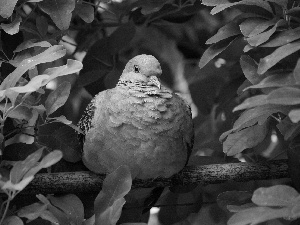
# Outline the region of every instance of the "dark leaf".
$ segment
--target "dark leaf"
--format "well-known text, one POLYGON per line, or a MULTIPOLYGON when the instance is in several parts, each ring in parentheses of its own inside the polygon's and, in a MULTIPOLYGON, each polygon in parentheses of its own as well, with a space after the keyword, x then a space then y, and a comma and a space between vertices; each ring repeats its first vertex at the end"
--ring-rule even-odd
POLYGON ((83 224, 84 216, 84 209, 83 205, 81 201, 76 195, 72 194, 70 194, 60 197, 58 197, 50 196, 49 199, 52 204, 53 205, 63 211, 67 216, 70 223, 75 225, 79 225, 83 224))
POLYGON ((226 49, 230 44, 234 42, 237 38, 228 38, 210 46, 203 54, 200 60, 199 65, 200 69, 202 68, 215 57, 226 49))
POLYGON ((244 204, 251 201, 252 193, 247 191, 227 191, 218 195, 217 200, 218 206, 224 210, 227 210, 227 206, 230 205, 239 205, 244 204))
POLYGON ((66 82, 61 83, 56 89, 49 94, 45 102, 46 114, 49 116, 59 108, 64 105, 68 98, 70 93, 71 88, 71 84, 70 83, 65 81, 66 82))
POLYGON ((300 7, 298 6, 296 7, 294 7, 288 10, 287 10, 286 14, 292 16, 300 18, 299 14, 300 10, 300 7))
POLYGON ((223 152, 229 156, 233 156, 239 153, 248 148, 250 148, 254 147, 258 144, 263 141, 268 131, 267 127, 267 123, 262 124, 264 125, 255 125, 244 129, 234 133, 228 135, 226 140, 223 143, 223 152))
POLYGON ((272 28, 267 31, 254 36, 252 36, 246 39, 247 41, 250 45, 255 47, 260 45, 268 40, 275 32, 278 26, 279 26, 283 23, 285 23, 285 21, 283 20, 279 20, 272 28))
POLYGON ((297 83, 292 73, 286 73, 284 74, 278 74, 270 75, 268 76, 258 83, 258 84, 247 87, 245 90, 252 88, 252 89, 257 88, 255 89, 259 88, 261 89, 263 88, 280 87, 291 86, 297 83))
POLYGON ((239 26, 242 33, 245 37, 248 37, 251 32, 258 26, 261 24, 264 24, 266 21, 267 20, 262 18, 256 17, 252 18, 249 18, 242 22, 239 26))
POLYGON ((212 44, 216 43, 220 41, 239 34, 241 33, 239 29, 239 27, 236 22, 231 22, 220 28, 217 33, 206 41, 206 44, 212 44))
POLYGON ((290 107, 274 105, 261 105, 263 106, 258 106, 254 108, 244 111, 240 116, 235 122, 232 129, 224 133, 219 137, 221 141, 227 137, 230 133, 238 131, 245 128, 250 127, 256 124, 261 125, 266 122, 267 119, 273 114, 279 112, 286 114, 287 114, 290 109, 290 107))
POLYGON ((91 23, 94 19, 94 10, 93 6, 86 4, 77 3, 75 7, 75 8, 74 12, 78 14, 79 17, 87 23, 91 23))
POLYGON ((249 56, 247 55, 242 55, 240 59, 240 64, 242 69, 245 76, 252 84, 256 84, 260 82, 265 76, 259 75, 257 72, 258 65, 256 61, 249 56))
POLYGON ((43 126, 39 128, 38 139, 38 141, 53 149, 60 149, 63 153, 63 157, 66 161, 71 162, 76 162, 80 160, 81 158, 81 147, 78 140, 77 135, 78 135, 75 131, 74 129, 67 125, 64 125, 60 123, 54 123, 50 124, 44 125, 43 126))
POLYGON ((299 50, 300 48, 300 42, 295 42, 284 45, 278 48, 271 54, 267 56, 260 60, 258 67, 258 74, 262 74, 264 73, 281 60, 295 52, 299 50))
POLYGON ((291 87, 283 87, 275 90, 271 92, 267 95, 258 95, 247 99, 241 104, 234 109, 234 111, 255 107, 261 105, 275 104, 282 105, 293 105, 300 104, 300 89, 291 87))
POLYGON ((256 36, 257 35, 263 32, 268 28, 273 25, 276 24, 279 19, 279 18, 276 17, 274 18, 258 24, 248 35, 248 37, 256 36))
POLYGON ((218 5, 230 3, 230 1, 228 0, 202 0, 202 4, 206 6, 216 6, 218 5))
POLYGON ((285 45, 296 40, 300 39, 300 27, 298 27, 294 29, 285 30, 278 33, 274 35, 272 39, 260 46, 263 47, 276 47, 285 45))
POLYGON ((81 73, 78 80, 78 85, 83 87, 94 82, 103 77, 107 75, 110 71, 108 70, 93 70, 83 73, 81 73))
POLYGON ((45 36, 47 34, 48 30, 48 22, 46 18, 47 17, 41 16, 37 16, 36 19, 36 25, 37 29, 41 36, 45 36))
POLYGON ((26 158, 27 157, 38 149, 37 145, 33 144, 18 143, 14 143, 5 147, 3 155, 3 157, 5 160, 16 161, 25 160, 26 158))
POLYGON ((110 53, 113 55, 117 53, 126 46, 128 46, 135 34, 135 25, 132 23, 134 22, 128 22, 130 23, 123 24, 117 28, 117 30, 112 33, 109 37, 108 42, 110 53))
POLYGON ((75 8, 75 0, 42 0, 44 1, 38 3, 39 7, 46 13, 50 16, 53 21, 60 30, 65 30, 69 28, 70 22, 72 17, 72 13, 75 8))
POLYGON ((211 10, 211 14, 213 15, 218 13, 230 7, 238 5, 251 5, 260 7, 271 13, 272 13, 272 10, 268 2, 264 1, 250 0, 242 0, 242 1, 231 3, 221 4, 216 6, 211 10))
POLYGON ((300 132, 300 124, 298 123, 294 123, 288 118, 290 117, 285 117, 284 119, 280 121, 280 123, 276 125, 276 126, 280 132, 284 137, 284 140, 288 140, 290 141, 294 139, 300 132))
POLYGON ((297 63, 293 71, 293 75, 295 80, 297 84, 300 84, 300 59, 298 59, 297 63))

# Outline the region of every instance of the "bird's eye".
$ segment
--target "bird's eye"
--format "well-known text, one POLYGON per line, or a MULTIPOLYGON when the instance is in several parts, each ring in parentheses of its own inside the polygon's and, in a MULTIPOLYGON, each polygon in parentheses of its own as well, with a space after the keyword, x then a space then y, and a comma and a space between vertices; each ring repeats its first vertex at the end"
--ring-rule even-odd
POLYGON ((139 67, 136 65, 134 65, 134 71, 135 73, 139 73, 140 71, 139 67))

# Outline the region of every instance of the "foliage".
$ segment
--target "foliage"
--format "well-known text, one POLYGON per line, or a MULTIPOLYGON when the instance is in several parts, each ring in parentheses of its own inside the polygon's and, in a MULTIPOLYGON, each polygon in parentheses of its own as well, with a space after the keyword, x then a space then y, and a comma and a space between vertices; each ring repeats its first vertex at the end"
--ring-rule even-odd
MULTIPOLYGON (((23 224, 24 218, 29 222, 39 221, 57 224, 116 224, 126 201, 124 197, 130 190, 132 181, 127 167, 121 167, 106 177, 101 191, 95 199, 93 215, 86 215, 88 210, 83 200, 72 194, 61 196, 37 194, 38 202, 22 207, 18 205, 10 207, 12 201, 32 180, 37 172, 44 168, 49 173, 75 169, 66 168, 65 162, 79 162, 81 157, 75 132, 81 132, 75 124, 82 112, 79 106, 90 100, 87 96, 115 86, 126 62, 136 54, 149 53, 159 58, 164 72, 163 81, 173 89, 181 93, 192 106, 195 126, 195 147, 188 165, 199 165, 243 161, 250 162, 264 161, 277 158, 288 158, 285 147, 297 148, 299 140, 300 68, 299 53, 300 47, 299 2, 291 0, 243 0, 239 1, 191 0, 164 0, 160 1, 144 0, 104 1, 81 0, 1 0, 0 5, 0 64, 1 68, 0 101, 0 149, 1 153, 0 180, 1 189, 7 196, 2 202, 0 211, 1 219, 0 224, 23 224), (274 133, 280 141, 274 146, 270 140, 274 133), (80 56, 83 52, 87 53, 82 60, 80 56)), ((290 174, 296 190, 283 181, 271 181, 268 188, 262 188, 266 183, 253 182, 249 184, 229 184, 194 188, 176 187, 166 191, 158 203, 168 207, 162 207, 158 218, 165 224, 255 224, 278 218, 293 220, 299 218, 299 183, 296 172, 290 174), (203 202, 215 201, 218 194, 217 203, 206 206, 203 202)), ((299 171, 297 161, 288 150, 290 171, 299 171)))
MULTIPOLYGON (((300 48, 299 41, 299 16, 295 12, 299 12, 298 3, 291 1, 249 1, 245 0, 232 3, 226 2, 219 2, 203 1, 204 5, 214 6, 210 13, 216 14, 230 7, 241 7, 243 13, 235 17, 232 21, 221 28, 214 36, 207 40, 206 44, 213 44, 205 51, 198 66, 203 67, 213 58, 222 52, 233 42, 241 38, 246 42, 240 60, 240 66, 247 80, 242 84, 243 94, 247 93, 251 94, 242 103, 235 107, 233 111, 244 110, 234 124, 233 128, 221 135, 220 139, 223 143, 223 151, 230 157, 241 153, 245 150, 259 145, 266 137, 268 133, 275 128, 271 126, 273 119, 277 121, 276 128, 291 145, 297 145, 299 138, 299 67, 300 63, 298 52, 300 48)), ((252 204, 228 208, 232 212, 238 212, 228 220, 228 224, 256 224, 276 218, 282 218, 295 219, 299 217, 297 198, 299 194, 289 186, 278 185, 268 188, 259 188, 253 193, 252 201, 257 207, 252 204)))

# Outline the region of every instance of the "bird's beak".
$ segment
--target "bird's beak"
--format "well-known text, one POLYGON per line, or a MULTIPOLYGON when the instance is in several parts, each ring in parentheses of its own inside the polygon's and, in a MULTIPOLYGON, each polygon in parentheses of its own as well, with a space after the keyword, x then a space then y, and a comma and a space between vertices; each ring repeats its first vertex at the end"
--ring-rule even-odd
POLYGON ((157 77, 156 76, 152 76, 149 78, 149 82, 153 84, 159 88, 160 90, 161 88, 161 84, 157 77))

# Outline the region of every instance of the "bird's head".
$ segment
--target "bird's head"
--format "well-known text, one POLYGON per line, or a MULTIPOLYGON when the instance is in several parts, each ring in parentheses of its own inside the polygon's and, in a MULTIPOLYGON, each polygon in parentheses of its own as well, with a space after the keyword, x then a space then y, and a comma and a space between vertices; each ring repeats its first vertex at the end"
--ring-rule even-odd
POLYGON ((150 55, 143 54, 134 57, 127 63, 120 78, 120 81, 140 82, 144 83, 148 85, 153 85, 158 87, 159 88, 161 87, 160 82, 158 78, 162 73, 161 67, 159 62, 158 61, 154 56, 150 55))

